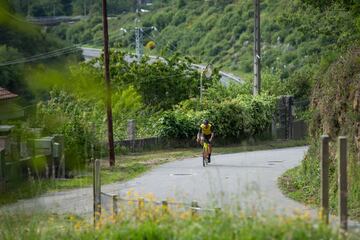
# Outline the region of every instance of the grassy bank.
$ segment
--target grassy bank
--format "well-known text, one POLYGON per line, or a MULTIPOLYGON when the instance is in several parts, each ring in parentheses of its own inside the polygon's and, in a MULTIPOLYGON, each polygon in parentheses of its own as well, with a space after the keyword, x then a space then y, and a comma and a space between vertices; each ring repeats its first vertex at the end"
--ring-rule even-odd
MULTIPOLYGON (((106 160, 102 160, 102 184, 106 184, 114 182, 127 180, 135 177, 143 173, 156 166, 167 162, 190 157, 196 157, 200 155, 201 149, 200 147, 198 148, 174 149, 134 153, 129 153, 125 155, 117 156, 115 168, 109 168, 108 164, 106 160)), ((91 165, 85 169, 75 173, 73 178, 65 179, 48 180, 40 179, 33 179, 24 183, 11 185, 7 187, 8 190, 0 195, 0 206, 9 203, 15 202, 19 199, 31 198, 47 192, 57 191, 90 186, 92 183, 92 174, 91 165)), ((306 141, 302 140, 294 141, 274 141, 260 142, 252 145, 248 144, 236 145, 225 147, 214 148, 214 154, 222 154, 261 150, 299 146, 305 145, 306 141)))
MULTIPOLYGON (((252 213, 242 212, 223 212, 193 216, 191 215, 190 211, 176 212, 170 210, 165 212, 162 208, 146 208, 142 211, 130 210, 129 213, 101 219, 95 228, 90 221, 77 216, 67 215, 49 215, 45 214, 33 216, 24 214, 14 215, 4 215, 0 224, 0 238, 5 240, 16 239, 38 240, 47 239, 130 239, 134 240, 141 239, 184 239, 188 240, 193 239, 288 239, 296 240, 317 239, 333 239, 331 240, 343 239, 336 230, 324 224, 317 220, 311 220, 309 216, 305 215, 300 215, 289 217, 259 214, 253 211, 252 213)), ((348 239, 356 239, 356 236, 348 236, 348 239)))
MULTIPOLYGON (((295 200, 314 207, 320 207, 320 163, 318 146, 316 144, 312 144, 309 148, 308 153, 300 166, 287 170, 278 180, 278 184, 283 193, 289 197, 295 200)), ((360 219, 359 190, 359 182, 358 163, 356 158, 352 152, 349 152, 348 157, 348 202, 347 200, 348 208, 348 213, 350 218, 359 221, 360 219)), ((338 173, 337 158, 334 150, 330 158, 329 177, 330 188, 329 186, 329 206, 331 214, 336 215, 338 214, 338 196, 339 192, 338 185, 338 173)), ((336 144, 332 142, 333 150, 336 149, 336 144)))

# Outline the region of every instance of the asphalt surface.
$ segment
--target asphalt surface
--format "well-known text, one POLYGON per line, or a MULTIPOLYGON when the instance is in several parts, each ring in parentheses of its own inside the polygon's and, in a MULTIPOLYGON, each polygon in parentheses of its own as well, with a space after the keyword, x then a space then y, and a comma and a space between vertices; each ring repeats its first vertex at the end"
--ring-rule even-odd
MULTIPOLYGON (((198 201, 201 207, 230 207, 255 208, 278 213, 291 213, 295 211, 313 211, 306 207, 284 196, 277 187, 277 178, 286 170, 298 165, 307 151, 307 147, 296 147, 283 149, 237 153, 236 154, 214 155, 211 164, 204 168, 200 157, 180 160, 164 164, 152 170, 141 176, 129 181, 102 186, 102 191, 108 193, 127 197, 129 192, 134 192, 141 196, 146 196, 150 193, 160 200, 173 199, 177 201, 189 203, 194 200, 198 201)), ((83 188, 66 191, 46 194, 33 199, 21 200, 16 203, 2 207, 0 211, 47 211, 57 213, 69 213, 84 214, 92 212, 93 193, 91 188, 83 188)))

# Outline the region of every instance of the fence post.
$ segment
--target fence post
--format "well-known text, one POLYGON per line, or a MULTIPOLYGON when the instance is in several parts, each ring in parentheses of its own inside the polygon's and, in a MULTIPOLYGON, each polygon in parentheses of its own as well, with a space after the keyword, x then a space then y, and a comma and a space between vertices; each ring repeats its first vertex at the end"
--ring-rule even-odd
POLYGON ((59 151, 58 162, 57 176, 63 178, 65 178, 65 155, 64 136, 62 135, 54 135, 55 139, 55 141, 60 145, 56 147, 60 148, 57 150, 59 151))
POLYGON ((199 206, 197 201, 192 201, 191 206, 191 213, 193 217, 197 214, 198 209, 196 209, 200 207, 199 206))
POLYGON ((5 154, 5 150, 1 149, 0 150, 0 193, 5 190, 5 173, 4 175, 5 170, 4 168, 5 164, 5 160, 4 158, 5 154))
POLYGON ((100 218, 101 212, 101 188, 100 169, 100 160, 96 159, 94 163, 93 183, 94 202, 94 222, 95 226, 96 224, 100 218))
POLYGON ((145 202, 144 198, 142 197, 141 196, 138 200, 138 206, 139 210, 142 210, 144 208, 145 202))
POLYGON ((115 217, 118 213, 118 199, 116 195, 114 195, 112 196, 113 204, 113 214, 115 217))
POLYGON ((340 225, 341 229, 346 230, 347 230, 347 214, 348 216, 347 209, 347 137, 343 136, 338 137, 339 151, 339 173, 338 171, 339 179, 339 209, 340 225))
POLYGON ((322 135, 321 138, 321 147, 320 151, 321 163, 321 210, 322 218, 325 222, 327 225, 329 222, 329 136, 327 135, 322 135))
POLYGON ((52 165, 52 178, 55 179, 56 177, 56 164, 59 169, 60 167, 60 154, 61 156, 60 149, 60 144, 58 142, 54 142, 53 147, 52 165))
POLYGON ((130 140, 131 144, 131 151, 134 151, 135 147, 136 131, 136 124, 135 120, 131 119, 132 120, 128 120, 128 124, 127 128, 128 138, 130 140))
POLYGON ((162 210, 164 214, 168 213, 168 203, 165 199, 163 202, 162 200, 162 210))
POLYGON ((221 213, 221 208, 217 207, 216 209, 215 207, 215 214, 218 215, 221 213))

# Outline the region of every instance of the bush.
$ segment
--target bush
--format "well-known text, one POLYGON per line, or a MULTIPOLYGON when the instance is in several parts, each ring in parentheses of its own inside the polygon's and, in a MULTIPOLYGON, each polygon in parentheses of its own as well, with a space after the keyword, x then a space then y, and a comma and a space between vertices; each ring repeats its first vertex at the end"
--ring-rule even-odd
POLYGON ((180 139, 189 138, 196 135, 199 126, 204 118, 208 118, 215 126, 216 135, 221 138, 228 139, 245 139, 251 137, 262 137, 271 124, 274 107, 274 98, 266 95, 258 96, 254 97, 250 95, 240 95, 233 99, 227 99, 217 102, 205 99, 202 105, 205 110, 201 111, 196 111, 197 104, 195 103, 196 99, 188 100, 181 103, 175 110, 165 112, 159 120, 158 125, 158 134, 163 137, 176 138, 180 139))
POLYGON ((187 139, 195 136, 196 135, 199 124, 205 115, 203 112, 197 113, 194 111, 184 111, 180 110, 168 111, 163 114, 158 121, 158 136, 179 139, 187 139))

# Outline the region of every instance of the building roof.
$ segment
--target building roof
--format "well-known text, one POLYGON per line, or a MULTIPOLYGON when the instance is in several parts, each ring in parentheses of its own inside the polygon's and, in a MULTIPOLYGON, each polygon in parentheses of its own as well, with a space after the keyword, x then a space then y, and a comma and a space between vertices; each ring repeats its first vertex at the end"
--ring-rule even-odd
POLYGON ((12 99, 18 97, 18 95, 17 95, 13 93, 12 93, 4 88, 0 87, 0 100, 5 100, 12 99))

